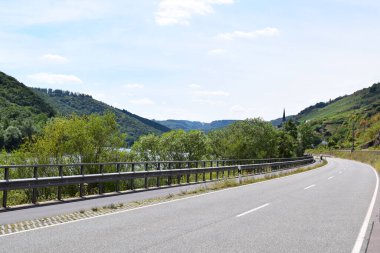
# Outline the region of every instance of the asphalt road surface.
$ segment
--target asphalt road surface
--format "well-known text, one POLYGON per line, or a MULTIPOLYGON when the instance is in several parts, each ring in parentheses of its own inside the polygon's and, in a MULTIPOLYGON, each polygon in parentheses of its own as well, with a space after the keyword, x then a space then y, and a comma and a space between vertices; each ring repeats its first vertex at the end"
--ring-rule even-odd
POLYGON ((0 237, 0 252, 171 252, 319 252, 356 252, 355 245, 360 248, 362 239, 358 234, 366 228, 363 223, 368 215, 378 179, 371 167, 360 163, 337 159, 329 159, 329 164, 324 167, 304 173, 265 182, 220 191, 110 215, 0 237))

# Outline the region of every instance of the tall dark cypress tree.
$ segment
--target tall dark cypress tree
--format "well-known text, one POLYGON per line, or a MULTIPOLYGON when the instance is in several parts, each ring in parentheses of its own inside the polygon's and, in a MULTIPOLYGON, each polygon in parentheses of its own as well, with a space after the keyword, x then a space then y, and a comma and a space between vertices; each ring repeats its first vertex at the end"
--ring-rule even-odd
POLYGON ((284 108, 282 121, 283 123, 286 122, 286 117, 285 110, 284 108))

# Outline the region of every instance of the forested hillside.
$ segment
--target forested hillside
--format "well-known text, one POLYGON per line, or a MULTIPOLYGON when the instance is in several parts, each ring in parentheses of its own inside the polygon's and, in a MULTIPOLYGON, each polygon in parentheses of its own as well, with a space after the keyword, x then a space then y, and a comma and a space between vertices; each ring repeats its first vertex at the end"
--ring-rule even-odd
POLYGON ((24 138, 32 138, 32 135, 40 131, 41 127, 49 117, 55 116, 55 110, 47 103, 37 95, 30 89, 12 77, 0 72, 0 150, 5 147, 8 151, 17 148, 22 143, 24 138))
POLYGON ((78 115, 88 115, 94 113, 103 114, 106 112, 111 112, 115 114, 117 118, 117 122, 119 123, 121 132, 127 133, 127 141, 131 144, 140 136, 150 133, 159 134, 170 130, 170 129, 155 122, 136 115, 124 110, 118 109, 96 100, 89 95, 70 92, 69 91, 55 90, 50 89, 32 88, 39 95, 48 103, 52 105, 59 115, 69 115, 74 113, 78 115))
POLYGON ((380 83, 376 83, 370 87, 357 91, 350 95, 342 96, 328 102, 320 102, 303 110, 295 117, 297 121, 304 122, 309 121, 322 138, 327 141, 330 147, 339 148, 347 148, 351 146, 352 138, 352 133, 354 130, 355 142, 356 146, 360 147, 376 138, 379 134, 380 130, 380 83))

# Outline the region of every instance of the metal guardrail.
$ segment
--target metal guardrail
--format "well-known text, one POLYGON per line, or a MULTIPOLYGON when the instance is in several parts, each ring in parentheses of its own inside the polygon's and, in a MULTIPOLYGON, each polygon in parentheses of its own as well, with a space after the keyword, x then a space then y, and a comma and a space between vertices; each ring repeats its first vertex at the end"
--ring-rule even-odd
POLYGON ((72 164, 44 165, 0 165, 0 169, 4 170, 4 180, 0 180, 0 191, 3 191, 3 196, 2 207, 7 208, 8 191, 13 190, 24 189, 31 190, 32 203, 36 204, 38 199, 38 188, 51 187, 57 187, 57 199, 62 201, 62 186, 79 185, 79 196, 83 198, 85 184, 98 183, 98 194, 103 194, 103 183, 108 182, 115 182, 115 192, 120 192, 120 182, 127 181, 129 185, 129 190, 135 190, 135 180, 139 179, 144 181, 143 188, 147 189, 164 185, 173 185, 175 180, 177 185, 211 181, 226 178, 236 177, 244 175, 260 174, 282 170, 288 168, 312 163, 314 160, 312 156, 306 156, 302 157, 282 159, 280 158, 256 160, 248 159, 240 160, 184 161, 121 163, 94 163, 72 164), (29 170, 32 169, 33 176, 24 178, 16 178, 12 179, 10 176, 10 170, 29 170), (42 173, 38 170, 44 170, 42 173), (155 181, 152 185, 152 180, 155 181), (206 181, 206 174, 208 178, 206 181))

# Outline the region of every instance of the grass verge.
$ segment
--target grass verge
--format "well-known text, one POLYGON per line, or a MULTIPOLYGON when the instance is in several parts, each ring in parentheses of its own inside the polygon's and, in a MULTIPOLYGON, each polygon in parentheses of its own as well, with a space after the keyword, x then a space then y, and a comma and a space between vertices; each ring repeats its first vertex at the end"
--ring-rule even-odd
POLYGON ((362 152, 355 152, 335 151, 330 151, 329 153, 334 156, 337 157, 345 159, 353 160, 358 161, 365 163, 366 163, 372 166, 380 173, 380 155, 376 153, 370 152, 360 151, 362 152))

